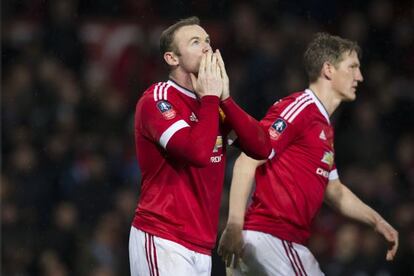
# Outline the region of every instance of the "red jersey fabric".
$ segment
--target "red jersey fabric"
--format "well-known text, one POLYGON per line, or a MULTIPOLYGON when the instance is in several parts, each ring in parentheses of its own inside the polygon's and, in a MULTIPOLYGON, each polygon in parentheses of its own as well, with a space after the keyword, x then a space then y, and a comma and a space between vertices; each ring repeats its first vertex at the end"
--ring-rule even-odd
POLYGON ((247 211, 245 221, 245 229, 263 232, 273 235, 281 239, 303 244, 309 240, 311 224, 323 201, 325 188, 329 180, 339 178, 334 161, 334 132, 329 120, 329 116, 319 100, 310 89, 301 92, 295 93, 277 102, 271 107, 261 123, 268 130, 272 145, 275 152, 275 156, 256 170, 256 188, 252 198, 252 202, 247 211))

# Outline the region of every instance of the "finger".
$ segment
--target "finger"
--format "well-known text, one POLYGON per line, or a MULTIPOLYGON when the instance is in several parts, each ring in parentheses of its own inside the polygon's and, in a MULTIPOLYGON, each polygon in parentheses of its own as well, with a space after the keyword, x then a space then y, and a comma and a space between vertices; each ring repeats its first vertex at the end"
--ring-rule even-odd
POLYGON ((216 69, 216 76, 221 79, 223 79, 223 76, 220 68, 217 64, 216 69))
POLYGON ((199 68, 198 77, 203 76, 204 76, 205 72, 205 68, 206 60, 207 57, 206 54, 203 54, 202 58, 201 59, 199 68))
POLYGON ((226 256, 226 260, 225 264, 226 262, 226 267, 231 267, 232 263, 232 260, 233 254, 229 254, 226 256))
POLYGON ((388 250, 387 253, 386 257, 387 261, 389 261, 393 260, 396 254, 398 247, 398 239, 397 234, 393 234, 392 241, 389 242, 388 250))
POLYGON ((222 77, 227 74, 226 72, 225 65, 220 52, 219 50, 215 51, 217 52, 218 63, 220 67, 222 73, 222 77))
POLYGON ((220 243, 217 250, 217 254, 220 256, 222 256, 223 251, 222 246, 222 244, 220 243))
POLYGON ((234 268, 238 267, 240 260, 240 256, 239 254, 235 254, 234 256, 233 263, 233 268, 234 268))
POLYGON ((211 69, 212 58, 212 54, 209 50, 206 55, 205 70, 206 73, 211 74, 212 70, 211 69))
POLYGON ((217 74, 217 67, 218 69, 217 62, 217 58, 216 54, 213 54, 212 57, 212 62, 211 66, 212 70, 212 73, 215 75, 220 76, 218 75, 217 74))
POLYGON ((217 59, 217 55, 218 54, 214 53, 212 55, 212 67, 216 67, 217 65, 218 57, 217 59))

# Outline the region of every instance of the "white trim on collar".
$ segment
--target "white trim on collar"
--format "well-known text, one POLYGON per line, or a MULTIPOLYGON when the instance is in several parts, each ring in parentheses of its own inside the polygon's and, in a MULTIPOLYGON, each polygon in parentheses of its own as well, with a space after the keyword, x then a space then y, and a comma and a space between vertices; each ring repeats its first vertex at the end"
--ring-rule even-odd
POLYGON ((330 121, 328 113, 323 105, 318 98, 311 89, 306 89, 305 92, 313 98, 313 100, 321 113, 326 119, 329 124, 330 124, 330 121))
POLYGON ((197 99, 197 96, 191 91, 185 88, 178 85, 178 84, 171 80, 168 80, 167 83, 172 86, 180 92, 184 94, 189 97, 194 98, 192 99, 197 99))

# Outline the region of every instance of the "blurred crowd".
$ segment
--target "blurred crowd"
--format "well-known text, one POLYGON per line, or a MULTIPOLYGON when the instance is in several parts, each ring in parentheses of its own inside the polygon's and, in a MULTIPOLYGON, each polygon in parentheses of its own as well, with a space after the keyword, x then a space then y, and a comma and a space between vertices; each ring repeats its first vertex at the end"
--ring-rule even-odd
MULTIPOLYGON (((136 162, 133 133, 133 118, 136 101, 144 90, 154 82, 167 79, 168 75, 158 50, 158 40, 161 30, 178 19, 197 14, 213 41, 213 47, 221 50, 230 78, 232 95, 245 110, 259 120, 273 102, 286 95, 306 88, 307 82, 303 68, 302 57, 306 44, 315 32, 325 31, 358 41, 363 50, 362 70, 365 80, 359 88, 356 101, 342 106, 334 115, 336 159, 340 177, 354 192, 383 215, 400 232, 400 248, 396 260, 390 264, 385 261, 386 243, 370 228, 345 219, 324 206, 316 220, 310 247, 326 275, 414 275, 414 120, 414 5, 412 1, 371 0, 367 1, 281 1, 273 0, 242 1, 218 0, 214 1, 86 0, 2 0, 1 144, 1 276, 36 275, 55 276, 78 275, 106 276, 129 274, 128 251, 128 235, 139 192, 140 172, 136 162)), ((226 222, 229 187, 233 163, 239 151, 231 149, 222 204, 220 232, 226 222)), ((214 254, 212 275, 225 275, 222 261, 214 254)))

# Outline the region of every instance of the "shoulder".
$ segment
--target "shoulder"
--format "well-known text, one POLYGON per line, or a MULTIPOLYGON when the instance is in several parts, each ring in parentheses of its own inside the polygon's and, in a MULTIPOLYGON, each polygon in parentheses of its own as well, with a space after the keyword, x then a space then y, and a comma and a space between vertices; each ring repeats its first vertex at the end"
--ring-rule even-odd
POLYGON ((153 100, 151 101, 156 102, 162 100, 166 101, 167 100, 171 100, 173 94, 170 92, 174 89, 173 88, 169 82, 157 82, 159 83, 155 83, 148 88, 143 94, 140 100, 148 101, 153 100))
POLYGON ((277 117, 279 117, 288 123, 291 124, 296 121, 305 121, 309 120, 314 111, 315 101, 313 97, 308 93, 304 91, 300 91, 292 94, 286 97, 281 99, 273 104, 273 106, 269 109, 269 113, 277 114, 277 117))
POLYGON ((159 102, 161 102, 165 101, 174 104, 178 101, 180 101, 179 97, 176 96, 176 93, 173 93, 174 87, 168 82, 159 82, 152 85, 143 93, 141 97, 138 101, 137 106, 138 108, 138 105, 155 105, 159 102))
POLYGON ((179 104, 179 97, 176 96, 175 93, 171 93, 173 87, 167 82, 159 82, 152 85, 143 93, 141 97, 138 101, 136 107, 136 112, 149 117, 149 114, 153 114, 154 111, 158 111, 164 114, 170 110, 174 111, 175 107, 179 104))

